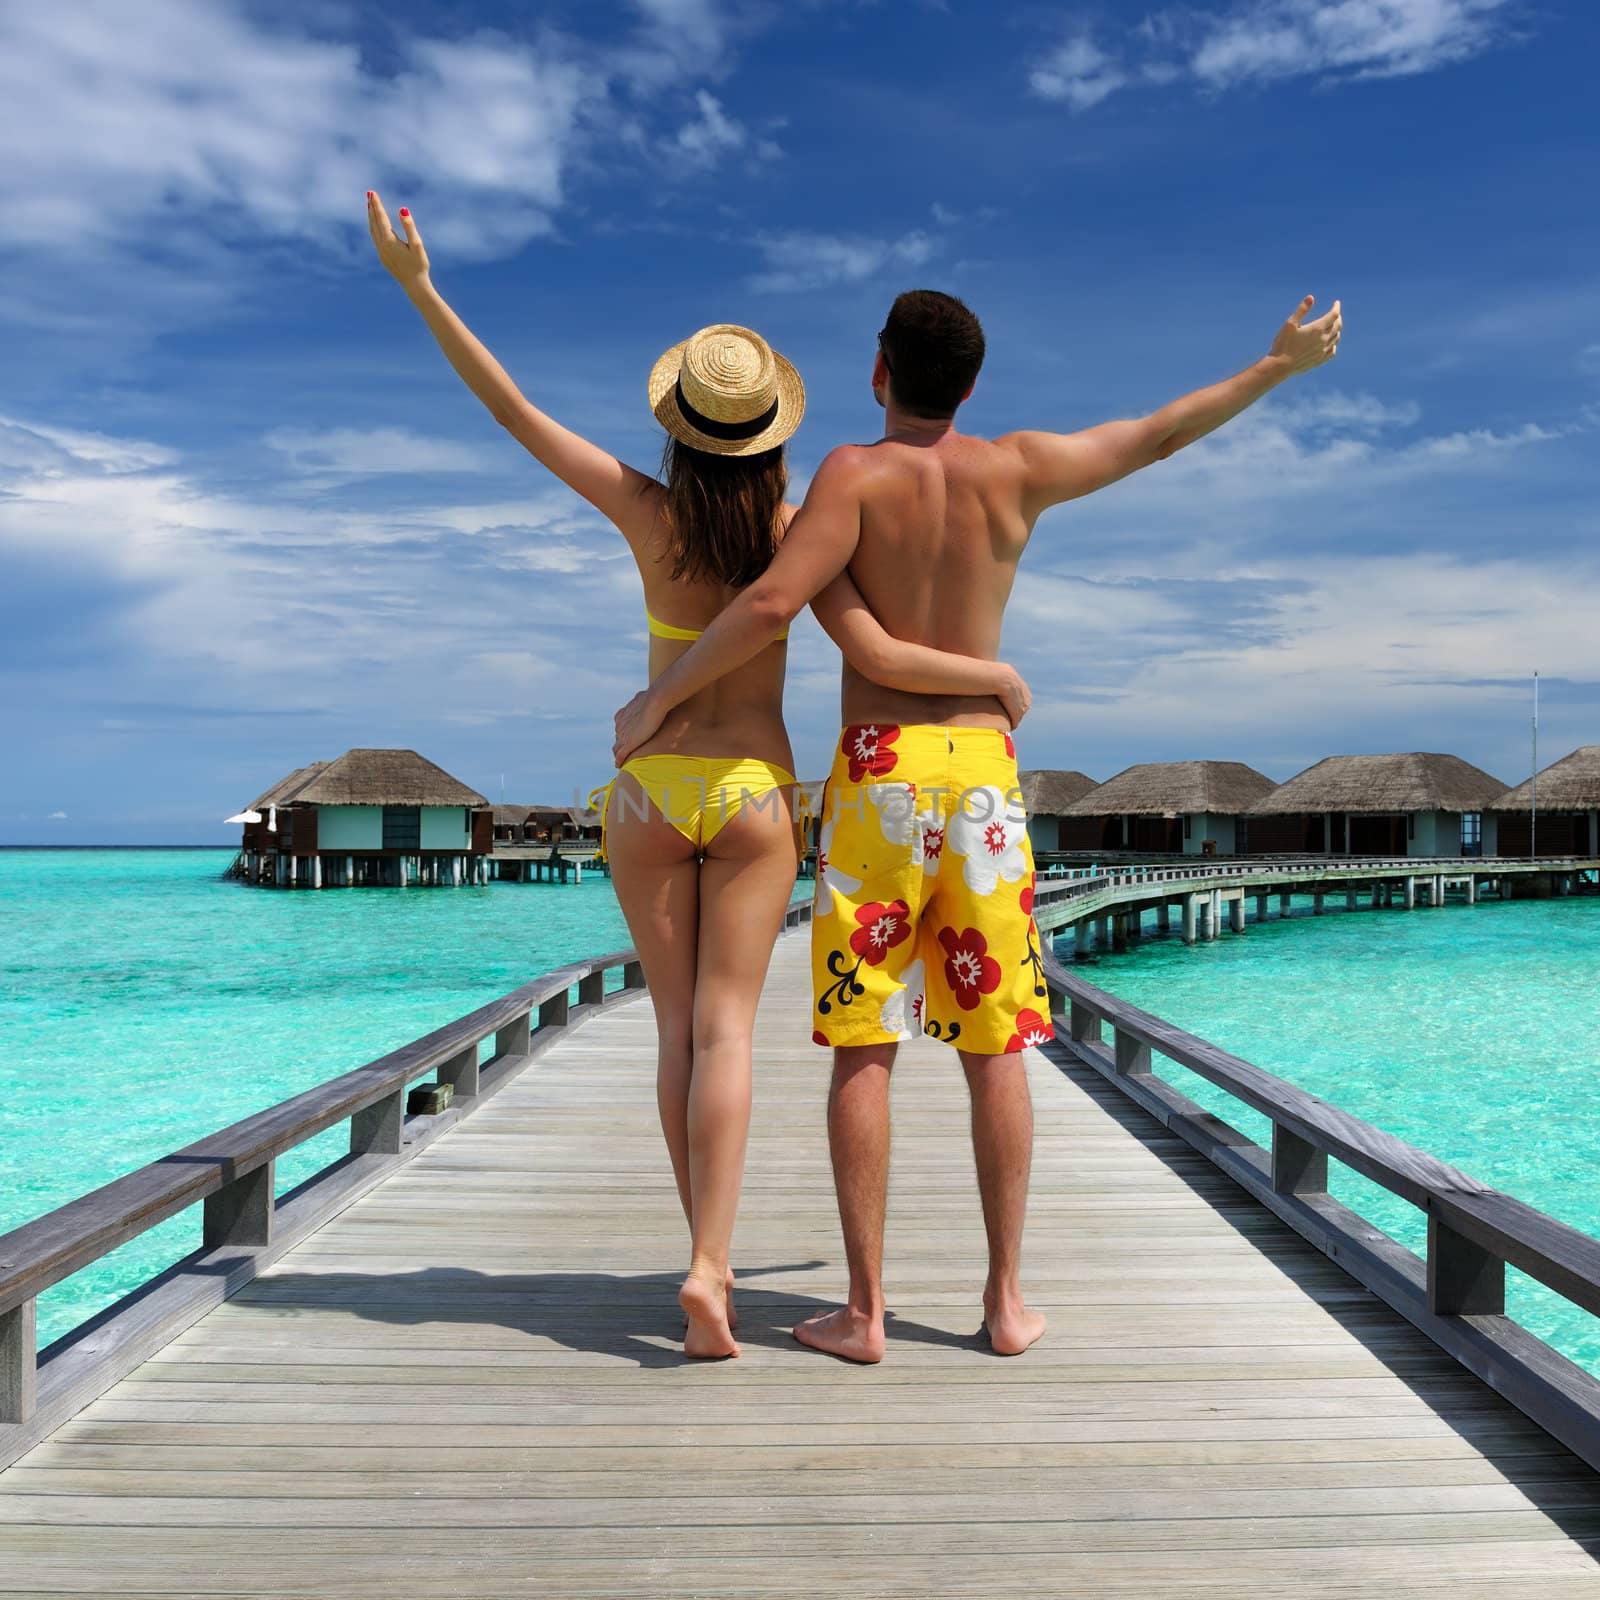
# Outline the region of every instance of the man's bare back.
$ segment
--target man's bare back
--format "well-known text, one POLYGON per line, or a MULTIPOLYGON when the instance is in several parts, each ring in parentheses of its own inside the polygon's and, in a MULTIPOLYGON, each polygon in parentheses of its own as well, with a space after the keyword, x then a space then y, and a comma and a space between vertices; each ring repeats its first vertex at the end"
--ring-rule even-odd
MULTIPOLYGON (((892 636, 983 659, 997 658, 1004 612, 1031 528, 1023 512, 1024 462, 1015 447, 947 430, 929 439, 898 437, 840 453, 857 481, 861 510, 859 541, 848 568, 870 609, 892 636)), ((993 698, 919 695, 891 689, 871 681, 845 663, 841 682, 844 723, 943 724, 1007 728, 1010 723, 993 698)))

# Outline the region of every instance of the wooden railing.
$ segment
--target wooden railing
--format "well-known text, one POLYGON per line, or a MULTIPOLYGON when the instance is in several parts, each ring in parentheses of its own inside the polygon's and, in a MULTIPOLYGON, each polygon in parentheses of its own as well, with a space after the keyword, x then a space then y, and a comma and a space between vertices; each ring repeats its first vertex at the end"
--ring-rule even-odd
POLYGON ((1481 1182, 1313 1095, 1085 982, 1063 967, 1045 943, 1044 968, 1060 1049, 1089 1066, 1186 1141, 1474 1373, 1593 1466, 1600 1468, 1600 1382, 1505 1314, 1505 1268, 1512 1265, 1591 1314, 1600 1314, 1600 1242, 1481 1182), (1427 1216, 1426 1259, 1406 1249, 1327 1192, 1330 1157, 1421 1209, 1427 1216), (1271 1146, 1266 1148, 1201 1107, 1153 1072, 1153 1056, 1184 1066, 1271 1119, 1271 1146), (1102 1040, 1105 1025, 1115 1030, 1111 1047, 1102 1040))
POLYGON ((462 1118, 563 1036, 601 1009, 641 993, 645 982, 635 951, 628 950, 558 968, 437 1030, 364 1066, 225 1128, 0 1237, 0 1467, 7 1463, 462 1118), (42 1292, 196 1202, 203 1202, 200 1249, 37 1354, 35 1300, 42 1292), (275 1195, 276 1158, 343 1121, 350 1123, 349 1152, 281 1198, 275 1195), (434 1077, 453 1086, 453 1104, 437 1114, 406 1116, 406 1089, 419 1079, 434 1077), (607 993, 607 974, 621 969, 621 987, 607 993), (491 1038, 492 1054, 481 1061, 483 1043, 491 1038))

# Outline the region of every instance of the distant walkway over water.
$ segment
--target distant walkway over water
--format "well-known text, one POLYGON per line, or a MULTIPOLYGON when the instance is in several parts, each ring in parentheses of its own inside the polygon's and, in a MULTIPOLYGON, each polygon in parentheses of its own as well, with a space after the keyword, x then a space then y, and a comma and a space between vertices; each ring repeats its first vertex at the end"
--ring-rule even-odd
MULTIPOLYGON (((0 1426, 0 1461, 43 1432, 0 1477, 0 1595, 223 1596, 900 1596, 1449 1596, 1456 1600, 1566 1600, 1600 1595, 1600 1476, 1313 1245, 1240 1185, 1261 1167, 1236 1146, 1241 1182, 1208 1160, 1149 1075, 1151 1022, 1046 960, 1062 1042, 1028 1052, 1038 1123, 1025 1281, 1052 1324, 1044 1342, 1019 1360, 996 1359, 976 1337, 984 1254, 960 1069, 941 1046, 906 1045, 897 1071, 888 1264, 891 1350, 881 1368, 852 1368, 796 1346, 787 1330, 845 1287, 822 1121, 829 1056, 811 1043, 804 907, 777 949, 758 1028, 756 1111, 736 1254, 742 1360, 701 1366, 682 1359, 676 1298, 686 1239, 653 1109, 654 1030, 649 1003, 625 957, 565 970, 385 1059, 0 1240, 0 1402, 35 1419, 0 1426), (20 1351, 34 1291, 141 1220, 178 1207, 209 1195, 204 1253, 33 1373, 20 1351), (337 1171, 275 1206, 264 1155, 350 1116, 353 1153, 337 1171), (405 1084, 425 1075, 452 1085, 453 1106, 403 1119, 405 1084), (127 1374, 108 1388, 94 1374, 109 1359, 127 1374)), ((1492 1312, 1494 1266, 1442 1222, 1435 1312, 1516 1343, 1538 1374, 1559 1371, 1492 1312)), ((1309 1110, 1289 1107, 1264 1180, 1337 1238, 1309 1110)), ((1550 1235, 1573 1295, 1598 1295, 1579 1235, 1550 1235)), ((1416 1193, 1460 1178, 1415 1152, 1416 1193)), ((1577 1385, 1568 1422, 1581 1434, 1591 1395, 1577 1385)), ((1337 1125, 1351 1155, 1363 1124, 1337 1125)))

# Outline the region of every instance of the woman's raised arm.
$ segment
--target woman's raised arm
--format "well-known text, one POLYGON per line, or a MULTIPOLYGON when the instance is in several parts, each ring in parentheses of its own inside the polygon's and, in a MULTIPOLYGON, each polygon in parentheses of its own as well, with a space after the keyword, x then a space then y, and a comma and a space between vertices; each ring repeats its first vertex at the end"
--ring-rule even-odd
POLYGON ((969 657, 903 641, 888 633, 870 610, 846 568, 811 601, 814 614, 850 664, 867 678, 888 688, 912 693, 946 695, 986 695, 998 698, 1014 729, 1027 711, 1032 700, 1026 683, 1010 664, 969 657))
POLYGON ((658 487, 653 479, 622 463, 606 451, 559 424, 529 402, 495 358, 469 330, 432 284, 428 259, 415 220, 405 208, 399 213, 405 239, 398 239, 376 192, 368 192, 369 230, 383 265, 406 291, 458 375, 489 411, 533 456, 616 525, 632 545, 642 541, 655 519, 658 487))

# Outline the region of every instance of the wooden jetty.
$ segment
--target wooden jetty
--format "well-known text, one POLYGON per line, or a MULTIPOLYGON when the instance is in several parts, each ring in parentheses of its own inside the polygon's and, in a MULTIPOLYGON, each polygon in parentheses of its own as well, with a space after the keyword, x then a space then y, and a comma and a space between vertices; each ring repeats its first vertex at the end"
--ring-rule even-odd
POLYGON ((0 1240, 0 1489, 0 1594, 215 1596, 985 1596, 1450 1596, 1454 1600, 1569 1600, 1600 1595, 1600 1386, 1502 1315, 1497 1288, 1507 1260, 1600 1311, 1600 1246, 1047 964, 1062 1042, 1028 1055, 1039 1121, 1025 1272, 1052 1329, 1023 1359, 995 1359, 975 1337, 984 1250, 958 1070, 936 1045, 908 1045, 898 1072, 888 1263, 892 1348, 881 1368, 851 1368, 792 1344, 789 1325, 839 1295, 845 1282, 822 1128, 828 1055, 809 1043, 809 967, 803 934, 780 940, 759 1021, 756 1117, 736 1248, 743 1360, 707 1366, 683 1361, 675 1299, 686 1239, 653 1113, 653 1018, 630 952, 562 969, 389 1056, 218 1134, 0 1240), (157 1220, 204 1200, 201 1252, 33 1365, 32 1296, 157 1220), (1327 1157, 1348 1162, 1430 1212, 1429 1260, 1406 1256, 1325 1196, 1327 1157), (1160 1054, 1185 1062, 1274 1118, 1274 1148, 1264 1152, 1180 1098, 1147 1069, 1160 1054), (351 1156, 274 1203, 273 1157, 348 1118, 351 1156), (456 1102, 436 1116, 404 1116, 407 1086, 428 1077, 452 1083, 456 1102))
POLYGON ((1600 892, 1600 856, 1524 860, 1512 858, 1237 858, 1233 861, 1085 866, 1056 862, 1041 872, 1033 908, 1041 930, 1056 933, 1071 927, 1078 958, 1106 949, 1120 950, 1143 935, 1148 912, 1156 934, 1170 933, 1175 911, 1185 943, 1216 939, 1224 928, 1243 934, 1251 921, 1267 922, 1276 898, 1279 918, 1289 916, 1294 895, 1309 896, 1316 916, 1335 904, 1346 910, 1443 907, 1451 896, 1471 905, 1483 898, 1547 897, 1600 892))

